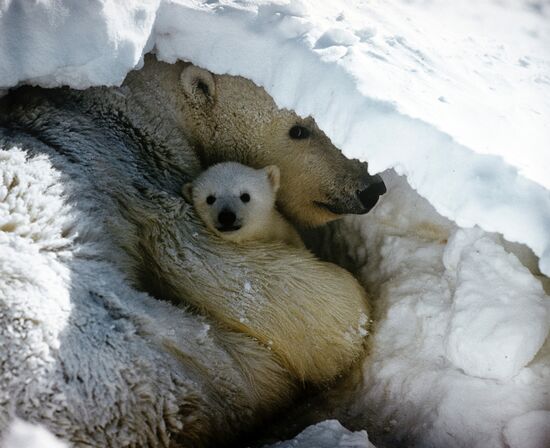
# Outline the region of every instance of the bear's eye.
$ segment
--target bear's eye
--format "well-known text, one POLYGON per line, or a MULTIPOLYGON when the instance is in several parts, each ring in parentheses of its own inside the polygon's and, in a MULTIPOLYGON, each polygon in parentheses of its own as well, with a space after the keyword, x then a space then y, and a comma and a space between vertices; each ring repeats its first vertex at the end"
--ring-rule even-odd
POLYGON ((306 128, 302 126, 294 125, 289 131, 289 136, 293 139, 305 139, 309 137, 310 135, 310 131, 306 128))
POLYGON ((250 201, 250 195, 247 193, 243 193, 240 197, 241 201, 244 203, 246 203, 250 201))
POLYGON ((216 200, 216 199, 213 195, 209 195, 206 199, 207 204, 212 205, 216 200))

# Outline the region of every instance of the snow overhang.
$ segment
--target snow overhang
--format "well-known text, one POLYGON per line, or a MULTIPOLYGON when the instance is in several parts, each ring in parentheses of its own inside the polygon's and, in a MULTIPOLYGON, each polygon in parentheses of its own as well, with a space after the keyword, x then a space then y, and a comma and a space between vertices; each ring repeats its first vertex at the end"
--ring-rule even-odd
POLYGON ((302 116, 311 115, 332 140, 348 156, 368 161, 373 172, 394 168, 443 215, 464 227, 477 225, 488 231, 502 233, 508 240, 526 244, 540 257, 540 271, 550 276, 550 144, 550 56, 543 46, 550 41, 550 6, 542 4, 537 8, 528 2, 507 1, 496 3, 486 0, 472 4, 437 1, 421 6, 402 1, 368 3, 317 1, 219 1, 167 0, 154 2, 133 0, 120 7, 113 1, 65 4, 6 2, 0 8, 0 89, 26 82, 46 86, 69 85, 74 88, 120 84, 128 71, 140 66, 143 54, 154 49, 159 59, 170 62, 183 58, 219 74, 241 75, 264 87, 281 107, 293 109, 302 116))

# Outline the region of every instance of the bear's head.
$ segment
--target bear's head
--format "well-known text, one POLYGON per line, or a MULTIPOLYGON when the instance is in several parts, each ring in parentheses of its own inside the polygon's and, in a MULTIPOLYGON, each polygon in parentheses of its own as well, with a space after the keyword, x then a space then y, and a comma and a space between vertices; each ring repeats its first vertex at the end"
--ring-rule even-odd
POLYGON ((220 162, 235 161, 257 168, 273 165, 280 167, 281 181, 277 204, 282 213, 295 222, 304 226, 318 226, 347 214, 360 214, 368 212, 387 189, 379 175, 369 175, 366 163, 348 159, 333 144, 312 118, 302 118, 292 111, 278 108, 273 100, 263 89, 245 78, 226 75, 216 75, 195 66, 184 64, 179 77, 180 85, 184 95, 184 102, 179 109, 186 129, 204 168, 220 162))
POLYGON ((277 191, 279 187, 279 169, 272 165, 259 170, 234 162, 226 162, 214 165, 199 175, 192 183, 188 183, 183 186, 182 192, 187 201, 193 204, 197 213, 209 229, 222 238, 236 242, 240 242, 255 239, 265 233, 265 228, 270 226, 277 191))

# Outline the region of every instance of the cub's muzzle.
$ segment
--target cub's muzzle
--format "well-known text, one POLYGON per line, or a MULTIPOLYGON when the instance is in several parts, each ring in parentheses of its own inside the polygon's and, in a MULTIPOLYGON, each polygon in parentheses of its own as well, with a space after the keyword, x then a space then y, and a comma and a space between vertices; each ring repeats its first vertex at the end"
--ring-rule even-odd
POLYGON ((236 214, 232 211, 228 209, 223 209, 218 215, 218 221, 220 225, 216 228, 222 232, 226 232, 239 230, 241 226, 236 224, 236 218, 237 220, 236 214))

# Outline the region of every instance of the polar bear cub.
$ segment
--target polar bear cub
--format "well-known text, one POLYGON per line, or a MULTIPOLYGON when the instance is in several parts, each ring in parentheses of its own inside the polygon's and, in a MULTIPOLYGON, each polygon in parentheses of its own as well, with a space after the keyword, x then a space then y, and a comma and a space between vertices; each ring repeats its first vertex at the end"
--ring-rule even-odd
POLYGON ((280 241, 296 247, 305 247, 301 238, 296 230, 275 208, 276 194, 280 185, 280 172, 277 166, 271 165, 261 169, 256 169, 234 162, 225 162, 213 166, 206 170, 193 182, 184 185, 182 191, 185 198, 194 205, 197 213, 209 229, 222 238, 238 243, 254 240, 265 241, 280 241))

